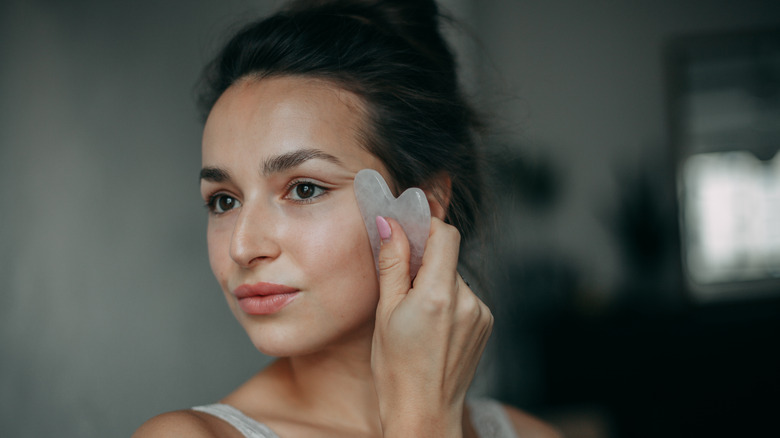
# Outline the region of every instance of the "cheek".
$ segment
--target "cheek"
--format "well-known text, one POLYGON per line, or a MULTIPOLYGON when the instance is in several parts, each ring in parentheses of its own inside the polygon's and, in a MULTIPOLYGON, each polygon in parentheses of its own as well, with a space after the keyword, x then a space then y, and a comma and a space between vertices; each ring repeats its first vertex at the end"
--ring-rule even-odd
POLYGON ((209 223, 207 233, 207 242, 209 261, 212 271, 221 284, 225 275, 226 269, 231 261, 229 252, 231 232, 223 227, 219 227, 209 223))
POLYGON ((375 271, 371 249, 366 230, 358 209, 355 205, 354 208, 341 209, 340 214, 336 212, 320 212, 316 221, 307 222, 306 233, 298 233, 296 240, 299 242, 298 255, 303 268, 316 269, 319 274, 342 284, 353 281, 363 282, 367 279, 373 283, 375 279, 375 271))

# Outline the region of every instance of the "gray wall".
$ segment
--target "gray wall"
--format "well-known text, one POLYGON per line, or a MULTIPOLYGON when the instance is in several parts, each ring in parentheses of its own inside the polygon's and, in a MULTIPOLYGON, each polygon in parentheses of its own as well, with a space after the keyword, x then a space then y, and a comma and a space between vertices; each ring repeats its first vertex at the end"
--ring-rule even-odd
MULTIPOLYGON (((68 2, 7 0, 0 4, 0 203, 0 280, 0 431, 14 437, 60 436, 67 437, 126 436, 152 414, 216 400, 268 361, 254 350, 229 312, 208 267, 204 234, 205 218, 197 188, 200 124, 193 106, 192 88, 199 70, 224 28, 251 11, 266 12, 279 2, 125 2, 86 0, 68 2)), ((641 160, 663 160, 666 145, 660 48, 667 36, 703 30, 721 30, 780 23, 778 1, 647 1, 643 2, 507 1, 453 1, 447 3, 472 26, 483 46, 463 45, 471 90, 485 94, 508 143, 523 147, 529 157, 549 157, 561 176, 561 197, 555 208, 543 216, 519 214, 506 242, 531 248, 553 248, 574 259, 585 275, 583 289, 600 296, 610 296, 622 270, 613 238, 598 217, 600 208, 608 208, 616 195, 615 169, 633 169, 641 160)))
POLYGON ((213 38, 250 8, 250 2, 193 2, 14 1, 2 3, 2 38, 0 190, 7 206, 1 209, 0 314, 0 429, 5 437, 69 436, 74 437, 126 436, 152 414, 215 399, 260 368, 266 360, 255 351, 229 313, 208 265, 204 233, 205 215, 198 188, 200 122, 193 105, 192 89, 213 38))

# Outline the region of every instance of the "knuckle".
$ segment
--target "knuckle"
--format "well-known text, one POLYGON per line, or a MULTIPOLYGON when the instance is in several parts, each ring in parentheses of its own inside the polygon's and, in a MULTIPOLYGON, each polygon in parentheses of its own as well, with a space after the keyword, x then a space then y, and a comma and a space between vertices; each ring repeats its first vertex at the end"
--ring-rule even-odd
POLYGON ((495 318, 494 320, 494 316, 490 310, 486 307, 485 312, 486 319, 486 323, 489 328, 492 328, 494 324, 495 318))
POLYGON ((461 300, 460 311, 463 316, 468 316, 473 315, 478 317, 480 315, 481 311, 478 301, 473 297, 468 297, 461 300))
POLYGON ((475 298, 476 303, 475 307, 476 307, 477 320, 477 324, 478 324, 489 329, 493 326, 494 318, 492 313, 487 305, 483 302, 477 298, 475 298))
POLYGON ((428 293, 423 302, 423 306, 424 310, 430 314, 439 314, 444 312, 451 308, 452 304, 452 299, 448 294, 444 293, 428 293))
POLYGON ((446 223, 442 221, 437 221, 433 223, 435 231, 438 235, 439 233, 445 238, 450 239, 460 243, 461 238, 461 234, 457 227, 453 225, 446 223))
POLYGON ((390 272, 395 271, 397 267, 401 266, 402 261, 400 257, 395 256, 386 254, 380 254, 377 262, 380 273, 386 272, 390 272))
POLYGON ((446 224, 446 226, 444 229, 446 234, 448 238, 455 242, 460 243, 461 239, 461 234, 459 230, 454 226, 452 225, 446 224))

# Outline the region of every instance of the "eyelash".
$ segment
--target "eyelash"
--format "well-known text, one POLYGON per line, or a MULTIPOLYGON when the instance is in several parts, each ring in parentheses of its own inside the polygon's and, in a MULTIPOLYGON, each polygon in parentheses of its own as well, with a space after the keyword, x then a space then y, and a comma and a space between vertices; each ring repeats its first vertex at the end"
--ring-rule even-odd
POLYGON ((295 188, 302 185, 309 185, 314 188, 315 194, 308 198, 302 199, 297 200, 293 199, 291 201, 302 204, 306 204, 310 203, 319 198, 328 194, 330 190, 309 180, 298 179, 294 180, 287 185, 285 198, 289 198, 295 188), (321 193, 317 194, 318 189, 321 193))
MULTIPOLYGON (((315 194, 308 198, 300 199, 290 199, 293 202, 300 204, 307 204, 329 193, 329 189, 308 180, 294 180, 288 184, 285 190, 285 199, 289 199, 293 191, 297 187, 301 185, 309 185, 314 188, 315 194), (317 193, 318 189, 322 193, 317 193)), ((223 197, 231 198, 240 206, 240 202, 234 197, 224 193, 219 192, 209 196, 205 204, 205 206, 211 214, 220 215, 225 213, 231 210, 221 211, 217 211, 217 202, 223 197)))
POLYGON ((232 198, 234 201, 240 205, 240 202, 236 198, 225 193, 218 192, 209 196, 205 204, 205 206, 211 214, 218 215, 223 214, 230 210, 224 211, 217 211, 216 205, 219 200, 224 197, 232 198))

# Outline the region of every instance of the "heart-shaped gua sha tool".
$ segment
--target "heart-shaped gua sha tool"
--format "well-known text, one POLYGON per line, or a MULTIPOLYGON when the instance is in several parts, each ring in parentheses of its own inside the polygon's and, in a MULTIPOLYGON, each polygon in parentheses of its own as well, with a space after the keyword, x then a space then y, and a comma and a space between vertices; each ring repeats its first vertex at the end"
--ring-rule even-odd
POLYGON ((430 209, 424 192, 418 188, 410 188, 403 192, 398 198, 394 197, 383 177, 377 172, 371 169, 363 169, 356 174, 354 181, 354 188, 359 208, 367 230, 372 248, 375 264, 378 274, 378 259, 380 244, 380 239, 375 217, 380 216, 392 218, 399 222, 407 236, 410 246, 410 272, 411 278, 415 277, 420 267, 425 246, 430 230, 430 209))

